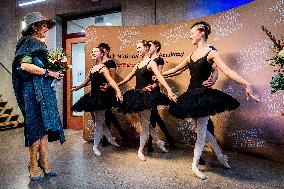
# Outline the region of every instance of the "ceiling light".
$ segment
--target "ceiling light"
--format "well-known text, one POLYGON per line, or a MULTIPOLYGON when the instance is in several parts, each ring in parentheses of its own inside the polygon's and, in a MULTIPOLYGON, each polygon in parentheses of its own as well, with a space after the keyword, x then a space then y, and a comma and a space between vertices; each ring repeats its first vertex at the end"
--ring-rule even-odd
POLYGON ((20 8, 22 6, 25 6, 37 3, 45 1, 46 0, 35 0, 31 1, 22 3, 19 4, 20 8))

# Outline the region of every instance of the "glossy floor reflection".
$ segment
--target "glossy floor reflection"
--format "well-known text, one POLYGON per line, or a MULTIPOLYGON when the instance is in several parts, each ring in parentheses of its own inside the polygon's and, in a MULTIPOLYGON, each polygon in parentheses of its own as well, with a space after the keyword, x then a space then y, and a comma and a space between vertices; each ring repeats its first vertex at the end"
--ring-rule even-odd
POLYGON ((57 172, 59 176, 55 178, 46 179, 41 183, 30 182, 28 175, 28 149, 24 147, 23 128, 11 130, 0 132, 0 139, 1 145, 0 154, 0 188, 6 189, 45 188, 51 189, 102 188, 209 188, 278 188, 284 188, 284 164, 277 163, 259 158, 232 152, 226 152, 230 157, 231 170, 222 169, 212 156, 211 149, 206 149, 204 155, 207 165, 200 167, 209 178, 204 181, 200 181, 191 174, 191 165, 193 153, 193 146, 179 145, 178 150, 170 150, 168 154, 162 153, 156 148, 154 153, 148 154, 146 162, 140 162, 137 156, 138 142, 120 143, 122 147, 116 148, 111 146, 105 147, 100 147, 102 153, 102 157, 96 157, 92 151, 92 143, 83 141, 81 132, 72 130, 66 130, 66 134, 67 142, 62 146, 58 143, 50 143, 50 165, 53 171, 57 172))

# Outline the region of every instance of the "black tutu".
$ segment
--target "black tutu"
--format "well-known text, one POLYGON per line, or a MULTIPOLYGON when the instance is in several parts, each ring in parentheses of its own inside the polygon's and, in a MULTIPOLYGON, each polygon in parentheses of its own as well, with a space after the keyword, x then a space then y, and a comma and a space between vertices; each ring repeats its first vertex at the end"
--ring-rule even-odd
POLYGON ((234 110, 240 106, 239 102, 231 96, 221 91, 215 89, 205 88, 198 88, 194 89, 189 89, 184 93, 177 98, 177 103, 171 103, 169 110, 170 114, 177 118, 181 119, 190 118, 196 118, 200 117, 211 116, 221 112, 234 110))
POLYGON ((143 91, 143 89, 134 89, 126 91, 123 95, 123 101, 120 106, 119 105, 118 111, 125 114, 131 113, 135 113, 143 111, 149 109, 155 108, 159 105, 169 105, 171 102, 167 96, 159 91, 160 90, 154 90, 150 92, 143 91))
POLYGON ((89 93, 87 93, 83 96, 71 107, 71 111, 79 112, 83 111, 87 112, 91 112, 99 110, 104 110, 109 109, 113 107, 118 107, 120 103, 117 99, 115 94, 114 92, 110 92, 106 91, 108 92, 99 92, 91 96, 91 94, 89 93))

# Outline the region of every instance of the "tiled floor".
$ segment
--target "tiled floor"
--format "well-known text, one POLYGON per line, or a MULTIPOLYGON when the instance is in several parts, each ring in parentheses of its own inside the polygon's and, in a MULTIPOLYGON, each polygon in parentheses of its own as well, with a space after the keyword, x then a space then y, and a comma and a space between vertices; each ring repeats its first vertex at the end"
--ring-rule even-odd
POLYGON ((50 164, 53 171, 57 172, 59 176, 55 178, 46 179, 41 183, 30 182, 28 175, 28 149, 24 147, 23 128, 11 130, 0 132, 0 141, 1 145, 0 150, 0 189, 7 189, 43 188, 54 189, 66 189, 112 188, 207 188, 205 189, 216 188, 284 188, 284 164, 277 163, 259 158, 232 152, 226 152, 230 157, 231 170, 222 169, 212 156, 212 152, 207 148, 204 154, 207 165, 201 167, 209 178, 203 182, 192 175, 190 170, 193 153, 193 146, 179 145, 178 150, 170 150, 168 154, 162 153, 156 149, 155 153, 147 154, 147 162, 141 162, 137 157, 138 142, 120 143, 123 147, 117 148, 110 146, 100 148, 102 153, 102 157, 95 157, 92 151, 92 143, 83 141, 81 132, 70 130, 66 130, 67 142, 61 146, 59 143, 50 143, 50 164))

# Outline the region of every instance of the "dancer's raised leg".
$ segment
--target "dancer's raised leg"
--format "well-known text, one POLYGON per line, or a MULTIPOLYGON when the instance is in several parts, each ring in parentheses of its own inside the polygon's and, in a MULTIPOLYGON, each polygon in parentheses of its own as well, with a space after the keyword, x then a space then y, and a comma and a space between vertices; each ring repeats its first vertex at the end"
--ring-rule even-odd
POLYGON ((164 145, 164 141, 160 140, 156 131, 156 129, 154 129, 152 125, 149 125, 149 133, 153 139, 155 141, 156 141, 157 146, 164 152, 168 152, 165 147, 164 145))
POLYGON ((228 157, 226 155, 222 154, 221 150, 214 136, 207 130, 206 133, 206 140, 210 142, 209 143, 211 147, 216 155, 219 161, 224 167, 229 169, 231 168, 229 164, 228 163, 228 157))
POLYGON ((109 143, 113 145, 114 146, 119 147, 119 146, 114 139, 114 137, 112 135, 110 130, 108 126, 105 125, 107 124, 103 124, 103 133, 106 137, 109 143))

